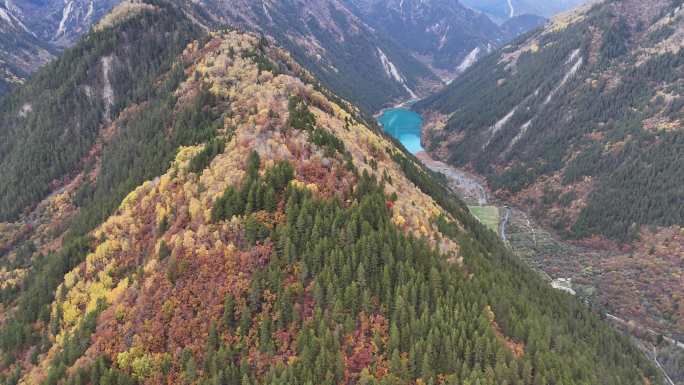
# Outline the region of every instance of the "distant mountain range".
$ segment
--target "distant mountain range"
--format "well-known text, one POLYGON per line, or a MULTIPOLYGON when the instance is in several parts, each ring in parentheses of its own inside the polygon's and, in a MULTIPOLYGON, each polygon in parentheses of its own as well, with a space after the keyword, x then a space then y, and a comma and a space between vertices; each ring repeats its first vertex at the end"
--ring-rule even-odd
POLYGON ((455 1, 443 0, 422 1, 418 0, 348 0, 367 23, 375 29, 390 37, 445 79, 452 78, 483 56, 514 36, 491 21, 487 16, 467 8, 455 1))
POLYGON ((491 17, 495 21, 502 23, 507 20, 514 17, 527 14, 540 16, 548 18, 558 13, 571 9, 590 0, 460 0, 461 3, 470 8, 483 12, 491 17))
MULTIPOLYGON (((272 36, 318 77, 322 83, 333 89, 341 96, 358 104, 367 112, 374 112, 385 106, 408 99, 426 96, 462 72, 477 60, 517 35, 543 24, 544 18, 529 16, 514 18, 500 26, 481 13, 467 8, 455 1, 439 0, 424 1, 330 0, 303 1, 299 0, 208 0, 200 2, 177 2, 199 23, 209 28, 231 25, 247 30, 272 36)), ((0 92, 10 84, 19 82, 46 62, 64 47, 71 44, 119 0, 96 2, 85 0, 32 2, 25 0, 7 1, 1 26, 5 44, 0 55, 5 74, 0 92)))
POLYGON ((302 1, 209 0, 198 3, 183 2, 182 5, 202 23, 210 28, 226 25, 237 26, 243 29, 272 36, 318 77, 323 84, 335 90, 341 96, 355 102, 369 112, 374 111, 391 102, 422 95, 440 85, 440 79, 425 65, 412 56, 410 52, 388 36, 377 31, 363 21, 357 13, 341 0, 316 0, 302 1))
POLYGON ((108 12, 120 0, 67 0, 5 0, 0 6, 0 95, 13 84, 21 83, 28 75, 48 62, 62 49, 74 43, 81 35, 89 30, 90 26, 108 12))

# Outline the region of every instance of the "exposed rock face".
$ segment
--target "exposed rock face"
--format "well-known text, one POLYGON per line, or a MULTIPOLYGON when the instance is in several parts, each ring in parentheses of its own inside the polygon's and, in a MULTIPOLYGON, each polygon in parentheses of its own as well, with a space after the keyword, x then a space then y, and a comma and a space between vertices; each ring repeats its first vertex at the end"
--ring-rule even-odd
POLYGON ((445 80, 451 80, 480 58, 491 52, 493 48, 497 47, 519 34, 543 24, 544 18, 534 18, 534 20, 521 20, 515 25, 500 27, 482 13, 465 7, 456 1, 442 0, 421 1, 417 0, 345 0, 354 7, 364 20, 376 30, 381 31, 407 49, 429 66, 445 80))
POLYGON ((353 101, 367 112, 374 112, 387 105, 419 95, 424 97, 427 91, 440 85, 440 80, 428 67, 412 56, 411 51, 372 26, 366 23, 355 9, 342 0, 287 1, 277 0, 209 0, 197 4, 188 10, 209 27, 229 25, 274 37, 280 44, 290 50, 298 61, 314 73, 323 83, 341 96, 353 101))
POLYGON ((51 60, 62 49, 71 45, 95 23, 117 4, 120 0, 34 0, 5 0, 0 6, 0 94, 4 93, 13 85, 22 83, 27 76, 51 60))
POLYGON ((80 36, 88 31, 92 25, 106 14, 117 4, 120 0, 105 0, 101 1, 89 0, 39 0, 35 1, 27 0, 5 0, 5 6, 25 27, 26 31, 42 41, 58 47, 64 47, 73 44, 80 36))

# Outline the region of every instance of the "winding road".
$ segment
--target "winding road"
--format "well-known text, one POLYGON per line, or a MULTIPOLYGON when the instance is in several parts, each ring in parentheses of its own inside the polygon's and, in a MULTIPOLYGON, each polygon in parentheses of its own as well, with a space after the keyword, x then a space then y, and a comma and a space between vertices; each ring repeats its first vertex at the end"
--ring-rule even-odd
MULTIPOLYGON (((676 385, 676 383, 670 378, 668 373, 658 360, 657 348, 653 345, 653 355, 652 359, 656 365, 661 371, 664 375, 669 385, 676 385)), ((622 325, 631 326, 629 322, 621 318, 616 316, 609 313, 605 313, 606 317, 611 320, 622 325)), ((674 346, 684 350, 684 343, 683 343, 672 338, 666 336, 662 336, 664 341, 674 346)), ((653 330, 649 328, 645 328, 641 326, 637 325, 637 328, 647 332, 652 335, 657 337, 662 335, 653 330)), ((642 345, 644 350, 647 350, 648 348, 642 345)))
POLYGON ((655 345, 653 348, 653 359, 655 363, 662 372, 667 380, 669 385, 676 385, 673 380, 669 377, 669 375, 665 369, 660 363, 657 358, 657 351, 655 345))
MULTIPOLYGON (((683 350, 684 350, 684 343, 667 336, 663 336, 664 341, 665 341, 683 350)), ((629 325, 628 321, 609 313, 605 313, 606 317, 611 320, 624 325, 629 325)), ((644 327, 637 325, 638 328, 656 337, 660 336, 661 334, 652 329, 644 327)))

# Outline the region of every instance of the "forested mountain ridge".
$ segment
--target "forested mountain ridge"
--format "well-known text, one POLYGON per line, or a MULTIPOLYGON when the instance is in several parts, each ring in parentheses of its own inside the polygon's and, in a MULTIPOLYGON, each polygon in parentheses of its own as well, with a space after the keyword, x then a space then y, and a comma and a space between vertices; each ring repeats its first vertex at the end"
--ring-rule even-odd
MULTIPOLYGON (((84 168, 92 168, 94 145, 99 144, 107 125, 134 103, 140 103, 150 96, 149 83, 163 72, 167 72, 186 43, 199 27, 189 26, 176 32, 168 30, 169 36, 165 38, 144 24, 136 24, 138 35, 111 33, 112 29, 101 30, 89 35, 77 48, 67 51, 57 63, 52 63, 34 75, 28 83, 2 100, 0 107, 0 174, 5 182, 0 187, 0 220, 6 221, 31 212, 35 205, 55 190, 68 184, 72 177, 84 168), (131 53, 141 51, 135 58, 131 53)), ((150 4, 135 3, 129 6, 121 6, 129 13, 158 14, 150 4)), ((160 27, 169 28, 176 25, 175 21, 144 19, 160 27)), ((130 170, 131 175, 140 170, 130 170)))
POLYGON ((566 237, 583 238, 599 235, 620 242, 628 242, 636 238, 647 225, 664 227, 684 225, 684 172, 683 146, 684 80, 681 75, 684 70, 684 14, 681 0, 648 2, 624 0, 607 1, 557 19, 545 29, 527 36, 480 63, 447 89, 419 104, 418 109, 438 111, 444 124, 426 135, 433 151, 457 164, 468 164, 488 178, 493 188, 509 199, 533 209, 566 237))
MULTIPOLYGON (((3 280, 0 314, 0 382, 8 384, 155 384, 159 383, 326 384, 351 383, 544 384, 660 384, 659 375, 632 345, 570 296, 553 290, 508 253, 493 233, 483 228, 441 182, 360 117, 358 110, 325 89, 286 52, 267 39, 231 31, 204 32, 166 2, 139 3, 96 30, 12 96, 18 100, 47 78, 55 80, 42 97, 50 98, 51 89, 60 89, 66 100, 89 98, 103 104, 95 135, 80 138, 92 148, 62 173, 73 176, 21 222, 3 225, 1 272, 14 280, 3 280), (135 89, 126 95, 112 83, 115 103, 106 109, 107 70, 130 58, 152 64, 145 68, 119 64, 116 80, 135 89), (77 68, 73 78, 62 76, 64 66, 77 68), (139 57, 149 47, 156 62, 139 57)), ((46 117, 51 104, 35 104, 26 113, 46 117)), ((42 130, 63 132, 63 126, 44 126, 42 130)), ((16 109, 2 115, 15 117, 16 109)))

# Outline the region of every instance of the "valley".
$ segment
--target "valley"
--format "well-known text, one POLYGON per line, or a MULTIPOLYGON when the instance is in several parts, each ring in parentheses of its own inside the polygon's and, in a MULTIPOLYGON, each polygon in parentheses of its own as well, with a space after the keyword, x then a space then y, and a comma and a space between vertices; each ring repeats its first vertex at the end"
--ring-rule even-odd
MULTIPOLYGON (((670 283, 655 286, 651 278, 662 281, 669 279, 663 269, 676 269, 678 258, 671 260, 670 265, 664 259, 662 273, 656 272, 649 279, 629 268, 630 264, 626 259, 635 261, 634 254, 592 247, 563 240, 551 229, 538 223, 526 209, 491 192, 484 177, 441 161, 423 149, 420 137, 417 145, 415 135, 422 137, 423 119, 418 113, 398 107, 386 110, 379 116, 378 121, 386 133, 399 141, 429 169, 443 176, 451 189, 467 203, 471 213, 488 228, 496 233, 513 252, 543 277, 550 286, 576 296, 600 313, 619 330, 634 337, 643 350, 664 372, 675 371, 672 367, 665 369, 657 360, 658 354, 651 354, 651 350, 656 351, 655 342, 660 337, 674 349, 665 359, 684 356, 684 334, 677 324, 661 317, 662 311, 657 308, 659 302, 672 293, 656 291, 669 287, 678 288, 678 275, 671 278, 670 283), (638 297, 623 294, 648 291, 656 297, 638 297)), ((672 234, 674 242, 684 245, 676 234, 672 234)), ((642 271, 641 264, 637 262, 633 267, 642 271)), ((426 121, 428 125, 435 126, 435 121, 426 121)), ((679 384, 668 378, 668 382, 679 384)))
MULTIPOLYGON (((404 103, 378 114, 378 121, 386 133, 398 140, 410 152, 430 169, 443 175, 452 189, 470 206, 471 212, 488 227, 496 232, 521 258, 551 281, 562 279, 572 283, 570 287, 585 301, 607 312, 612 312, 637 323, 680 338, 684 335, 676 322, 677 316, 670 320, 663 318, 664 310, 658 310, 659 306, 666 306, 666 297, 677 297, 669 288, 677 291, 679 275, 668 278, 666 274, 661 279, 663 286, 649 287, 650 278, 636 272, 643 264, 633 257, 639 250, 623 251, 617 249, 562 240, 554 229, 537 222, 530 208, 492 192, 483 176, 477 175, 473 169, 462 169, 438 160, 438 155, 426 152, 421 144, 423 118, 417 113, 404 108, 412 103, 404 103), (630 285, 630 290, 649 291, 654 297, 641 298, 642 302, 634 302, 637 298, 619 295, 624 289, 623 285, 630 285), (616 271, 612 266, 623 266, 625 271, 616 271), (605 275, 606 271, 613 271, 612 275, 605 275)), ((668 259, 664 256, 654 261, 662 269, 677 269, 678 258, 668 259)), ((684 244, 676 231, 670 234, 672 246, 676 249, 684 244)), ((425 125, 434 126, 435 122, 426 120, 425 125)), ((644 240, 652 237, 645 234, 644 240)))
POLYGON ((555 16, 580 0, 209 0, 198 2, 179 0, 5 0, 0 11, 0 109, 0 385, 292 385, 684 385, 684 130, 684 0, 605 0, 555 16))
POLYGON ((640 2, 628 1, 594 3, 554 18, 548 25, 477 63, 468 72, 440 92, 416 103, 413 108, 426 117, 423 145, 433 157, 486 178, 493 198, 512 208, 507 241, 528 264, 556 279, 570 279, 557 284, 571 287, 592 306, 661 333, 681 338, 684 331, 684 264, 684 219, 682 123, 684 116, 681 73, 684 61, 683 18, 681 1, 658 1, 645 13, 640 2))

